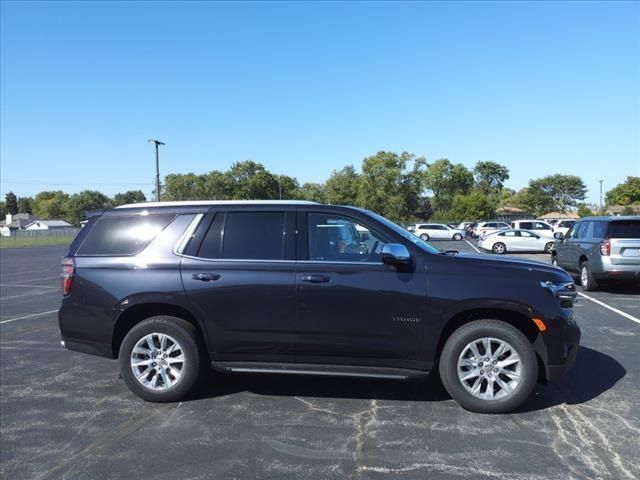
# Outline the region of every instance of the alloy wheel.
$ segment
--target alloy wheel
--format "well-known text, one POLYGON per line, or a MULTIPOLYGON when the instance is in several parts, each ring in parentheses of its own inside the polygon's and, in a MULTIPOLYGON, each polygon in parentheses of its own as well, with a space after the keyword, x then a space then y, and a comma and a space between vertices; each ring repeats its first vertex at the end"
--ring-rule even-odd
POLYGON ((519 354, 509 343, 503 340, 491 337, 484 337, 472 341, 464 347, 458 359, 457 366, 458 379, 467 391, 477 398, 485 400, 497 400, 511 395, 519 386, 522 373, 522 362, 519 354))
POLYGON ((154 332, 144 336, 135 345, 130 356, 130 363, 135 379, 145 388, 156 391, 165 391, 176 385, 182 377, 185 367, 185 356, 182 348, 175 338, 167 334, 154 332))

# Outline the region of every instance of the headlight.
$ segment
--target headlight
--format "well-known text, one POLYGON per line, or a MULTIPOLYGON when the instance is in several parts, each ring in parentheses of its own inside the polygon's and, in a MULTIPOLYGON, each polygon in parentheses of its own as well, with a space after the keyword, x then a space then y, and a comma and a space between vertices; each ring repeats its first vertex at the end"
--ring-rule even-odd
POLYGON ((548 291, 560 300, 560 306, 563 308, 572 308, 577 295, 575 285, 573 282, 563 282, 541 281, 540 286, 548 291))

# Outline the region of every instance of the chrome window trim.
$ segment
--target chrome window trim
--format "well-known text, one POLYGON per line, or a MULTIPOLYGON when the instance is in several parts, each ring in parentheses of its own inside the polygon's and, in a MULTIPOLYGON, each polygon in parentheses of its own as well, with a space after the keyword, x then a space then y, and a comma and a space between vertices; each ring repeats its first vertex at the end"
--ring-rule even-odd
POLYGON ((325 264, 329 265, 333 264, 340 265, 366 265, 383 266, 384 262, 360 262, 324 261, 302 260, 290 260, 268 259, 218 259, 201 257, 186 255, 178 252, 174 252, 178 255, 184 258, 215 263, 279 263, 315 264, 325 264))
POLYGON ((174 254, 182 256, 182 253, 193 236, 204 215, 203 213, 198 213, 194 218, 180 238, 176 244, 173 251, 174 254))

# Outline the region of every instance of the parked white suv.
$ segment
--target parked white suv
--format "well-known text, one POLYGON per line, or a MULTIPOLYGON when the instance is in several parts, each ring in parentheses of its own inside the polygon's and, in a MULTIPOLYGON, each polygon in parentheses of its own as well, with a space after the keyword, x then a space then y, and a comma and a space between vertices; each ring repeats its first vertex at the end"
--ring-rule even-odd
POLYGON ((491 221, 487 222, 481 222, 474 228, 473 233, 473 237, 477 238, 485 236, 496 231, 510 228, 509 224, 504 222, 496 221, 491 221))
POLYGON ((412 233, 425 241, 432 239, 462 240, 465 236, 465 231, 460 229, 455 229, 443 224, 430 223, 428 224, 416 224, 415 229, 412 233))
POLYGON ((511 222, 511 229, 522 229, 531 231, 539 235, 546 237, 553 238, 554 230, 552 226, 546 222, 541 220, 534 220, 531 219, 527 220, 519 220, 511 222))
POLYGON ((556 223, 555 223, 553 227, 554 235, 559 232, 563 234, 565 237, 567 233, 570 228, 576 221, 577 220, 560 220, 556 223))

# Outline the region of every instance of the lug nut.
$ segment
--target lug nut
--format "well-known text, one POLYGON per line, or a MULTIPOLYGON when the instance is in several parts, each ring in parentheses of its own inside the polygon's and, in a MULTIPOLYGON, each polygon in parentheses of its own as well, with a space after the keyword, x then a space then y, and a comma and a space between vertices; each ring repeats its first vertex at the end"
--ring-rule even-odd
POLYGON ((481 370, 480 373, 482 375, 484 375, 484 370, 481 370))
POLYGON ((495 370, 494 368, 494 372, 497 373, 498 371, 497 367, 495 370))

